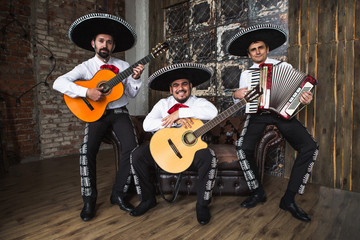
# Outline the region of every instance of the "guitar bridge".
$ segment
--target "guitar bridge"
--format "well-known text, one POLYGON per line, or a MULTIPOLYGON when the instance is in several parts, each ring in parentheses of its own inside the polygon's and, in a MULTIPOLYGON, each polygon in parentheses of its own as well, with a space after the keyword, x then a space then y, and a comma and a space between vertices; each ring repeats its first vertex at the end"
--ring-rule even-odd
POLYGON ((169 145, 176 155, 177 156, 180 158, 182 158, 182 156, 176 147, 173 143, 171 139, 168 139, 168 141, 169 145))

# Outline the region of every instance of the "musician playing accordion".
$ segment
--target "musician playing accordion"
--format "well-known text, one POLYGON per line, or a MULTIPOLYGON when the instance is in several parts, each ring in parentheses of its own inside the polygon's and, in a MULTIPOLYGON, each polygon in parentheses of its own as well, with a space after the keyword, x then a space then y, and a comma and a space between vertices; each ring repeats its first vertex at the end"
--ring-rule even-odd
MULTIPOLYGON (((251 191, 251 195, 240 204, 245 208, 253 208, 259 203, 266 201, 266 194, 259 180, 258 171, 254 157, 256 145, 260 139, 267 124, 276 125, 283 136, 298 153, 293 166, 287 189, 280 202, 280 208, 291 213, 293 217, 306 222, 312 221, 306 212, 301 209, 295 202, 295 197, 296 193, 302 195, 318 153, 318 144, 304 126, 295 118, 291 118, 288 113, 286 118, 272 106, 270 101, 270 108, 268 103, 259 104, 256 108, 255 113, 251 113, 251 109, 247 109, 248 114, 240 137, 236 143, 236 149, 240 164, 245 176, 248 186, 251 191)), ((293 69, 290 64, 273 59, 267 57, 269 51, 281 46, 287 39, 287 35, 285 31, 278 26, 271 24, 260 24, 241 30, 232 38, 226 48, 230 54, 240 56, 248 56, 254 63, 250 69, 244 71, 241 75, 238 90, 233 93, 234 102, 240 101, 245 95, 250 88, 252 78, 255 70, 263 69, 263 65, 271 69, 293 69)), ((298 93, 297 102, 306 105, 312 101, 313 97, 312 92, 304 89, 298 93)), ((270 92, 275 92, 276 88, 284 88, 285 82, 285 76, 282 80, 280 77, 280 84, 273 84, 270 92)), ((271 100, 269 91, 265 90, 262 97, 263 101, 271 100)), ((307 75, 306 80, 311 86, 316 84, 316 80, 307 75)))

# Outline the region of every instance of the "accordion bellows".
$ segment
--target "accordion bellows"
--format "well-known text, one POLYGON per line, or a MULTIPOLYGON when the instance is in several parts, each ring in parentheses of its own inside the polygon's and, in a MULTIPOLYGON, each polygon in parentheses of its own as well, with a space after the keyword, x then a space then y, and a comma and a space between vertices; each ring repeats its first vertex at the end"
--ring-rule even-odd
POLYGON ((260 109, 266 110, 267 109, 274 111, 286 119, 289 119, 295 115, 300 104, 300 94, 305 91, 310 91, 316 84, 316 80, 310 76, 287 65, 281 65, 263 64, 259 70, 255 70, 251 72, 251 79, 249 79, 249 89, 258 84, 259 84, 262 89, 263 94, 259 98, 258 100, 247 104, 246 109, 246 113, 255 113, 260 109))

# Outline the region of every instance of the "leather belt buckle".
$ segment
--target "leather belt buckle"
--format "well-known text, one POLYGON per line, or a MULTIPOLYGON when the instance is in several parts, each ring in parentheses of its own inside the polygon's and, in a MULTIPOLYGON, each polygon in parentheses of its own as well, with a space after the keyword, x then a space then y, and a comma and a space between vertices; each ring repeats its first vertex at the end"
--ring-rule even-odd
POLYGON ((126 107, 124 107, 120 108, 114 109, 114 114, 127 113, 128 113, 128 109, 127 111, 126 107))
POLYGON ((271 111, 262 111, 261 110, 260 115, 267 115, 271 114, 271 111))

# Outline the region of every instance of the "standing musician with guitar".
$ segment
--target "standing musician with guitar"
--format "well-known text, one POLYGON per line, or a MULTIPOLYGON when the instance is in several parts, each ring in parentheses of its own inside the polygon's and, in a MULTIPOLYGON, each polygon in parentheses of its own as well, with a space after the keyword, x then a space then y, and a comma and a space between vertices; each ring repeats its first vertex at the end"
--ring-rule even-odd
MULTIPOLYGON (((285 119, 272 111, 266 111, 260 109, 257 113, 249 114, 246 119, 243 130, 240 137, 236 143, 237 154, 248 185, 252 193, 247 199, 241 203, 241 207, 248 208, 254 207, 259 203, 266 201, 266 194, 259 180, 258 171, 254 158, 255 149, 256 145, 260 139, 266 126, 270 124, 276 125, 284 137, 298 153, 293 166, 287 189, 280 202, 280 208, 291 213, 293 217, 308 223, 312 219, 295 202, 295 197, 296 193, 303 194, 305 186, 309 178, 314 163, 317 157, 318 151, 318 144, 303 125, 295 118, 285 119)), ((258 69, 264 64, 291 66, 290 64, 273 59, 268 58, 268 52, 282 45, 287 40, 287 35, 284 30, 275 25, 269 24, 260 24, 241 30, 232 38, 227 47, 228 53, 239 56, 248 56, 254 63, 249 70, 244 71, 241 75, 238 89, 233 96, 235 102, 243 98, 248 90, 249 80, 251 76, 251 69, 258 69)), ((313 97, 311 91, 304 91, 299 96, 299 100, 302 104, 307 105, 312 101, 313 97)), ((285 77, 282 81, 281 88, 285 88, 285 77)))
MULTIPOLYGON (((150 144, 138 146, 131 154, 131 164, 134 176, 137 191, 141 196, 141 202, 135 209, 130 212, 130 216, 140 216, 156 205, 155 188, 152 179, 151 171, 155 166, 154 160, 157 161, 157 155, 165 154, 165 147, 175 150, 177 141, 182 139, 182 134, 176 135, 177 130, 190 130, 195 128, 195 122, 201 120, 212 120, 217 114, 217 110, 215 106, 204 98, 198 98, 191 95, 191 89, 196 86, 210 79, 213 73, 211 69, 201 64, 189 63, 182 63, 169 66, 159 70, 150 76, 148 85, 151 89, 163 91, 170 91, 171 95, 167 98, 160 100, 146 117, 143 123, 144 130, 148 132, 156 132, 154 136, 163 131, 168 132, 168 135, 162 137, 168 139, 165 145, 159 142, 154 143, 162 146, 156 146, 155 150, 151 149, 152 139, 150 144)), ((203 225, 208 223, 211 217, 208 206, 211 200, 212 190, 216 176, 217 160, 213 150, 206 147, 195 152, 191 159, 193 161, 190 167, 195 168, 198 172, 199 179, 197 189, 197 199, 196 210, 198 222, 203 225)), ((178 154, 185 156, 177 162, 180 164, 188 152, 179 150, 178 154)))
MULTIPOLYGON (((80 216, 84 222, 90 220, 95 216, 95 209, 97 196, 96 179, 96 158, 101 142, 109 127, 112 128, 121 144, 122 149, 114 186, 112 192, 110 199, 111 203, 119 205, 121 210, 130 211, 134 208, 125 198, 131 180, 130 159, 129 161, 131 151, 137 146, 137 141, 133 126, 126 106, 128 103, 127 97, 135 97, 138 93, 141 86, 141 81, 139 79, 144 69, 143 65, 140 64, 133 69, 133 74, 123 82, 125 94, 118 99, 109 103, 106 108, 100 119, 86 123, 84 141, 80 150, 80 160, 81 192, 84 203, 80 216)), ((113 57, 110 55, 115 52, 124 51, 134 46, 136 42, 136 34, 130 25, 121 18, 107 14, 99 13, 95 13, 86 15, 76 20, 71 26, 69 32, 69 39, 78 46, 86 50, 95 51, 95 56, 77 66, 69 72, 57 78, 54 83, 53 88, 71 98, 78 99, 82 98, 86 101, 92 101, 94 104, 102 101, 108 93, 103 91, 103 86, 97 86, 89 88, 73 83, 78 80, 88 81, 99 71, 111 71, 102 69, 109 69, 114 72, 113 75, 123 71, 129 67, 129 63, 113 57)))

